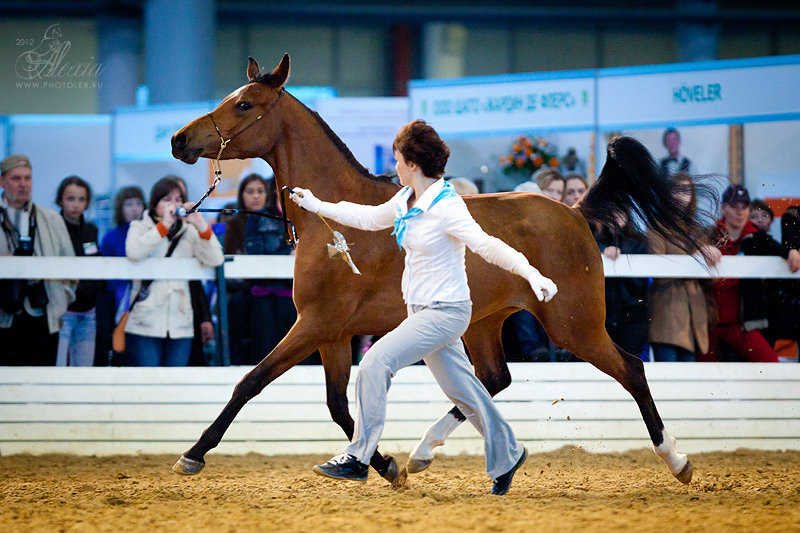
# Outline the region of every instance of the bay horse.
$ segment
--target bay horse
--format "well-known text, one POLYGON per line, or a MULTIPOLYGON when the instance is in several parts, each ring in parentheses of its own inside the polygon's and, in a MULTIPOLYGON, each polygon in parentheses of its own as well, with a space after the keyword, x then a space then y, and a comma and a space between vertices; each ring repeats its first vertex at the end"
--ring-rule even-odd
MULTIPOLYGON (((463 336, 477 375, 493 396, 510 385, 511 379, 501 341, 501 327, 508 315, 525 308, 538 318, 551 340, 620 382, 637 403, 656 453, 666 462, 671 473, 682 483, 690 483, 693 467, 686 456, 675 451, 675 440, 666 431, 651 395, 641 359, 617 349, 605 330, 604 272, 599 250, 588 224, 614 225, 620 213, 640 219, 647 229, 660 233, 692 254, 700 249, 691 237, 694 220, 688 220, 646 149, 634 139, 623 137, 609 143, 607 164, 578 207, 571 208, 539 195, 527 193, 480 194, 464 197, 474 219, 487 231, 523 253, 534 266, 558 285, 559 293, 547 304, 538 301, 526 281, 468 252, 466 262, 473 307, 471 325, 463 336)), ((320 218, 287 201, 285 214, 294 222, 300 238, 296 247, 293 294, 298 316, 290 331, 270 353, 240 380, 225 408, 173 468, 177 473, 196 474, 205 466, 205 454, 217 445, 241 408, 275 379, 318 349, 324 366, 328 406, 332 419, 352 439, 354 423, 348 410, 346 390, 351 370, 351 338, 355 335, 383 335, 397 326, 407 315, 400 288, 404 256, 388 233, 360 231, 329 222, 352 245, 351 254, 362 275, 354 275, 345 261, 329 260, 326 244, 331 240, 331 231, 320 218)), ((262 157, 274 170, 276 185, 311 189, 318 198, 330 202, 347 201, 376 205, 385 202, 397 192, 399 186, 368 173, 322 119, 284 89, 290 70, 290 59, 287 53, 272 72, 261 73, 257 62, 251 56, 247 69, 248 83, 228 95, 217 108, 180 129, 172 136, 172 156, 192 165, 201 157, 218 159, 224 136, 222 159, 262 157)), ((455 407, 431 427, 413 451, 408 466, 410 472, 422 470, 433 460, 433 451, 465 418, 455 407)), ((369 463, 386 479, 394 482, 399 476, 395 460, 376 451, 369 463)))

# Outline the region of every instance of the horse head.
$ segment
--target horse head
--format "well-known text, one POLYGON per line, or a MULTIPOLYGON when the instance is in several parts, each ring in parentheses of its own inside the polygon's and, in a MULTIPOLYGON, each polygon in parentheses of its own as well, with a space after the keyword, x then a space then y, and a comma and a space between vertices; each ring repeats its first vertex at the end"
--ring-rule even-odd
POLYGON ((257 60, 250 57, 247 69, 248 83, 229 94, 213 111, 194 120, 174 134, 171 141, 173 157, 190 164, 195 163, 199 157, 226 159, 242 159, 261 156, 270 148, 262 143, 270 137, 263 134, 263 128, 274 120, 275 113, 270 113, 277 104, 283 92, 283 88, 290 74, 290 57, 285 54, 273 72, 261 74, 257 60), (255 133, 262 130, 261 136, 255 133))

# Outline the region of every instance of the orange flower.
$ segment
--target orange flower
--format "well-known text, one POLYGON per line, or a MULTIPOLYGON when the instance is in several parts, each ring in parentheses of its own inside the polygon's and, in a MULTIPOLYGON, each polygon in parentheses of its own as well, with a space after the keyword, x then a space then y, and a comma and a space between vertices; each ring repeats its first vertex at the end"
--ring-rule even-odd
POLYGON ((518 157, 515 162, 516 166, 520 168, 524 166, 525 164, 525 158, 518 157))
POLYGON ((529 145, 525 150, 525 155, 528 156, 532 155, 533 151, 531 147, 529 145))
POLYGON ((548 165, 551 167, 555 168, 559 166, 559 162, 557 158, 556 157, 552 157, 548 162, 548 165))
POLYGON ((512 146, 512 150, 515 152, 519 152, 521 151, 521 147, 520 144, 516 143, 512 146))
POLYGON ((540 166, 544 163, 544 159, 543 158, 540 154, 536 154, 536 155, 532 160, 533 163, 535 167, 539 167, 540 166))

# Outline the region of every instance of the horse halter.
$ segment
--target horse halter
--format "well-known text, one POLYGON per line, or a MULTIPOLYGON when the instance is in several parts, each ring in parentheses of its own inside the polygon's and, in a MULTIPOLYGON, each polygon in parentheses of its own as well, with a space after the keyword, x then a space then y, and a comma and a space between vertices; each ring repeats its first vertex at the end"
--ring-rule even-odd
POLYGON ((234 214, 238 213, 255 215, 282 221, 284 225, 284 236, 287 244, 296 246, 298 240, 295 227, 285 214, 285 203, 282 189, 279 196, 282 212, 282 217, 262 212, 234 209, 200 209, 199 207, 206 198, 211 194, 222 179, 222 174, 220 166, 220 158, 227 144, 243 133, 271 111, 277 104, 285 90, 282 86, 276 99, 265 112, 259 115, 256 119, 226 140, 222 135, 220 130, 213 117, 211 112, 207 113, 220 140, 220 147, 216 158, 212 160, 215 178, 212 184, 198 202, 193 205, 191 209, 187 210, 179 208, 179 216, 183 217, 194 212, 213 212, 229 214, 234 214))
POLYGON ((220 130, 213 117, 212 112, 207 113, 207 115, 211 120, 217 134, 220 140, 220 147, 216 159, 212 160, 215 170, 215 185, 218 180, 221 179, 221 172, 219 162, 222 154, 228 143, 230 142, 254 125, 262 118, 268 114, 277 104, 284 93, 285 90, 282 86, 275 100, 265 112, 256 117, 256 119, 226 140, 224 138, 220 130))

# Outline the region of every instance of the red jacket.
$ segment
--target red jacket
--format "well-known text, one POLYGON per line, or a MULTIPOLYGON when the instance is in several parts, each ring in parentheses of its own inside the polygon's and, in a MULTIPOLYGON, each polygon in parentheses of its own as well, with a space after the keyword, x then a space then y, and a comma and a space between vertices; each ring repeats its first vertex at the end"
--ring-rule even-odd
MULTIPOLYGON (((712 289, 712 295, 716 305, 720 324, 732 324, 741 322, 739 282, 739 278, 722 278, 715 282, 712 289)), ((723 255, 738 255, 740 251, 740 243, 742 238, 758 231, 757 227, 748 219, 738 239, 734 240, 727 239, 718 247, 723 255)), ((717 223, 717 238, 726 239, 727 233, 724 219, 719 219, 717 223)))

